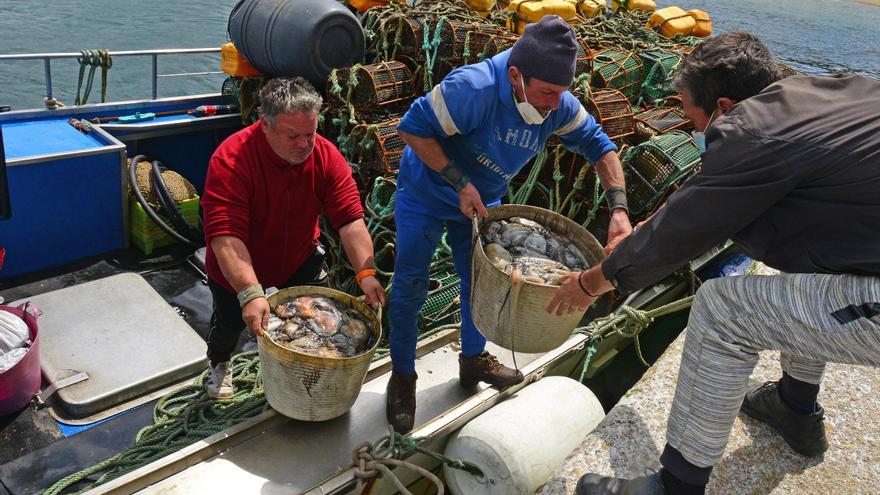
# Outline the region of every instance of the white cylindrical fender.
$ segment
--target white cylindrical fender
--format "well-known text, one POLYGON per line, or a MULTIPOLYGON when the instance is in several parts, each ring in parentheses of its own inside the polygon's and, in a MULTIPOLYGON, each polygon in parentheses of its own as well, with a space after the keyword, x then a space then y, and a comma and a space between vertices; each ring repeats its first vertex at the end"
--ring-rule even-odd
POLYGON ((446 483, 452 493, 458 495, 530 495, 550 478, 553 472, 599 423, 604 417, 604 411, 599 401, 589 389, 575 380, 566 377, 550 376, 528 386, 465 425, 449 440, 445 452, 446 457, 463 460, 479 467, 485 476, 478 476, 443 465, 446 483))

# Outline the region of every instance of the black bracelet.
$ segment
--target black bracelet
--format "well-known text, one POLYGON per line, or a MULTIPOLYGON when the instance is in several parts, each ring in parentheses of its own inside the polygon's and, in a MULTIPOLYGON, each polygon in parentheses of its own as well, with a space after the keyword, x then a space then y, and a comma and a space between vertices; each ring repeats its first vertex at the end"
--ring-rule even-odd
POLYGON ((444 180, 448 183, 459 193, 470 181, 470 178, 457 168, 452 160, 450 160, 440 173, 444 180))
POLYGON ((610 187, 605 193, 609 211, 613 211, 615 209, 623 209, 629 214, 626 192, 624 188, 620 187, 610 187))
POLYGON ((582 291, 589 296, 595 298, 599 296, 595 295, 594 295, 589 292, 586 288, 581 281, 581 275, 585 273, 586 272, 582 272, 578 275, 577 280, 578 278, 578 283, 582 291))

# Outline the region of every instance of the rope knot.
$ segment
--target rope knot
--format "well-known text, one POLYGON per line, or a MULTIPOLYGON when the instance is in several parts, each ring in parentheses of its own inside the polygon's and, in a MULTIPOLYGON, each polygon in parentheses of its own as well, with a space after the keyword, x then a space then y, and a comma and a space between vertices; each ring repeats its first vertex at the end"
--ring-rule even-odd
POLYGON ((373 446, 368 442, 364 442, 353 449, 352 453, 353 465, 355 469, 354 476, 360 480, 367 480, 381 477, 382 474, 376 466, 376 461, 372 453, 373 446))
POLYGON ((649 316, 645 311, 638 310, 624 304, 619 310, 627 317, 621 332, 630 337, 634 336, 640 333, 649 326, 654 320, 654 318, 649 316))

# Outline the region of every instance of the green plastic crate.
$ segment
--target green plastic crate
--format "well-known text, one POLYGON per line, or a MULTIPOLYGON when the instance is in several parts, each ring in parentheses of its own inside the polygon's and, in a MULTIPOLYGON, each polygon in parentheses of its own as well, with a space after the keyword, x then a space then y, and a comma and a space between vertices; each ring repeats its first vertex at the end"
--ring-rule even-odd
MULTIPOLYGON (((131 242, 147 255, 151 255, 154 249, 170 245, 176 242, 148 217, 140 203, 135 200, 129 200, 131 242)), ((190 225, 199 226, 199 196, 178 203, 178 209, 190 225)), ((170 225, 170 221, 165 216, 160 214, 161 219, 170 225)))

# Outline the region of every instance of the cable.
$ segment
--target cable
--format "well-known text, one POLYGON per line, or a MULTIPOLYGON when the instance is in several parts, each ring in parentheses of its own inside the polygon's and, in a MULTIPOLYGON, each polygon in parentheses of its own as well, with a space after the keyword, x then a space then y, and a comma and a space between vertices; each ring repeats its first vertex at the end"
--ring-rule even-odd
POLYGON ((143 155, 136 155, 131 161, 129 168, 129 176, 131 189, 147 215, 165 232, 174 239, 180 242, 196 248, 201 246, 184 237, 179 234, 162 220, 148 203, 144 197, 137 184, 136 169, 138 163, 148 159, 143 155))
POLYGON ((166 216, 170 219, 173 226, 176 231, 193 242, 199 244, 204 235, 200 229, 191 225, 183 216, 177 207, 177 203, 172 197, 161 174, 162 170, 167 168, 157 161, 153 161, 151 168, 151 184, 159 199, 162 209, 166 216))

